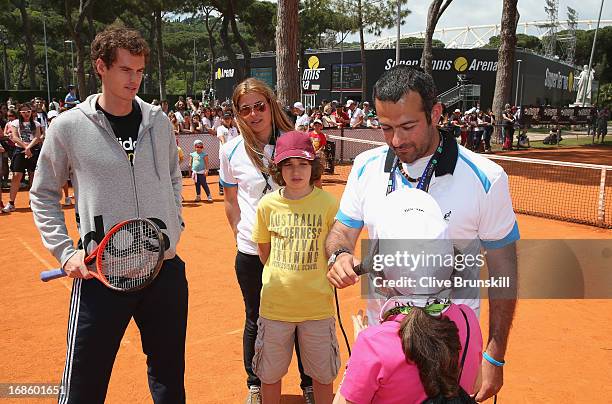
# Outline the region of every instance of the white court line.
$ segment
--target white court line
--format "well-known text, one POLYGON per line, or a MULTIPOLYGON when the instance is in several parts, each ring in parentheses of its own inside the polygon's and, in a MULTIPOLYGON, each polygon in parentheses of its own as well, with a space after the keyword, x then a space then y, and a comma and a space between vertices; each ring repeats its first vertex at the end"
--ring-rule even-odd
POLYGON ((241 328, 239 329, 237 329, 226 333, 226 335, 232 335, 237 334, 243 331, 243 329, 241 328))
MULTIPOLYGON (((22 239, 18 237, 15 238, 22 244, 24 248, 28 251, 40 262, 45 266, 43 267, 47 269, 51 269, 55 266, 50 263, 33 249, 31 248, 29 244, 22 239)), ((71 290, 71 288, 65 280, 61 280, 60 282, 69 290, 71 290)))

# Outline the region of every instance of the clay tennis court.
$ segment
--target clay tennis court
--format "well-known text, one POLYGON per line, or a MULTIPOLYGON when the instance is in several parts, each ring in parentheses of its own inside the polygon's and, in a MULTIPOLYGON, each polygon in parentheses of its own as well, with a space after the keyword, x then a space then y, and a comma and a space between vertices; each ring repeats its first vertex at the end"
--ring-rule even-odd
MULTIPOLYGON (((213 205, 190 203, 194 196, 193 181, 184 179, 184 216, 187 227, 178 246, 179 253, 187 265, 190 294, 187 352, 186 384, 188 403, 242 403, 246 393, 242 356, 243 302, 234 274, 233 262, 235 254, 234 240, 225 219, 222 198, 217 196, 216 175, 209 178, 215 198, 213 205)), ((612 320, 609 314, 612 309, 612 300, 520 300, 511 334, 504 373, 505 383, 499 397, 499 403, 587 403, 602 402, 612 395, 609 377, 612 372, 612 320)), ((0 370, 0 383, 56 383, 60 381, 64 363, 69 299, 71 281, 64 279, 44 284, 38 278, 40 270, 54 267, 56 262, 42 245, 27 204, 27 194, 21 191, 17 201, 17 212, 0 217, 0 241, 3 247, 0 257, 0 283, 2 323, 0 330, 0 354, 4 363, 0 370)), ((107 397, 109 403, 151 403, 147 385, 145 357, 142 352, 138 331, 132 322, 126 332, 113 371, 107 397)), ((523 215, 518 215, 522 238, 612 239, 611 230, 523 215)), ((342 319, 351 342, 353 333, 350 315, 364 307, 357 286, 339 292, 342 319)), ((295 360, 283 383, 284 403, 302 403, 295 360)), ((326 177, 325 189, 337 196, 341 197, 345 176, 326 177)), ((64 209, 71 234, 76 238, 73 207, 64 209)), ((487 302, 483 299, 481 317, 484 339, 487 334, 487 302)), ((21 403, 55 402, 52 398, 36 399, 28 398, 2 401, 21 403)), ((347 352, 338 329, 343 365, 347 359, 347 352)), ((342 166, 337 173, 347 170, 342 166)))

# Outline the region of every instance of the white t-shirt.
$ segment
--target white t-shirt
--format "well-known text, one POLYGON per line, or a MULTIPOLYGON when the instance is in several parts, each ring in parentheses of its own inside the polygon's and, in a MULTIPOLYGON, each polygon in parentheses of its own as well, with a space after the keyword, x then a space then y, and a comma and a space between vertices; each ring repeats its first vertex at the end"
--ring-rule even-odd
MULTIPOLYGON (((520 238, 517 224, 511 201, 507 175, 499 165, 484 157, 472 152, 458 145, 458 154, 454 172, 438 177, 434 175, 430 183, 429 192, 438 203, 449 226, 449 236, 463 254, 477 255, 480 251, 481 245, 485 249, 495 249, 500 248, 520 238)), ((377 238, 373 220, 385 198, 390 173, 384 171, 388 146, 381 146, 358 155, 355 160, 344 191, 336 218, 345 225, 354 228, 366 227, 370 239, 377 238)), ((421 176, 431 156, 427 156, 403 167, 410 177, 417 178, 421 176)), ((369 318, 377 320, 381 302, 372 298, 369 303, 369 318)), ((409 182, 395 169, 395 188, 417 186, 409 182)), ((458 302, 467 304, 478 313, 480 302, 479 298, 457 300, 458 302)), ((460 276, 471 279, 480 275, 477 271, 464 271, 460 276)))
MULTIPOLYGON (((224 187, 238 187, 237 197, 241 213, 238 225, 237 247, 240 252, 252 255, 257 255, 257 246, 252 240, 252 232, 255 222, 257 205, 262 197, 266 194, 278 189, 280 187, 269 177, 267 182, 273 188, 264 192, 267 183, 263 175, 254 165, 247 154, 243 137, 239 135, 222 146, 220 152, 220 181, 224 187)), ((264 149, 264 164, 267 166, 274 151, 274 145, 266 145, 264 149)))
POLYGON ((310 120, 309 116, 305 113, 297 117, 295 127, 295 128, 297 131, 300 126, 303 126, 308 130, 310 120))
MULTIPOLYGON (((355 108, 355 109, 352 113, 350 121, 350 126, 354 126, 358 122, 360 118, 364 118, 366 116, 360 108, 355 108)), ((365 124, 365 121, 362 121, 362 124, 365 124)))
POLYGON ((228 128, 223 125, 221 125, 216 129, 217 133, 217 138, 221 141, 222 137, 223 139, 223 144, 227 143, 233 139, 238 136, 238 132, 236 128, 232 126, 232 127, 228 128))
POLYGON ((212 128, 216 131, 217 128, 222 125, 222 121, 220 117, 218 116, 214 116, 214 117, 212 120, 213 123, 212 128))
POLYGON ((177 117, 177 121, 179 124, 183 124, 184 122, 184 117, 182 113, 183 112, 177 111, 174 112, 176 119, 177 117))
POLYGON ((201 119, 203 127, 207 130, 213 127, 212 123, 211 123, 210 119, 204 116, 202 116, 202 119, 201 119))
MULTIPOLYGON (((18 119, 9 122, 11 126, 17 129, 17 132, 20 139, 23 142, 27 145, 34 140, 35 136, 35 131, 31 131, 29 123, 24 123, 23 127, 20 128, 20 123, 18 119)), ((41 124, 38 121, 34 120, 35 127, 40 128, 41 124)))
POLYGON ((36 116, 35 120, 40 123, 41 129, 44 131, 48 126, 48 119, 46 114, 42 112, 37 112, 37 116, 36 116))

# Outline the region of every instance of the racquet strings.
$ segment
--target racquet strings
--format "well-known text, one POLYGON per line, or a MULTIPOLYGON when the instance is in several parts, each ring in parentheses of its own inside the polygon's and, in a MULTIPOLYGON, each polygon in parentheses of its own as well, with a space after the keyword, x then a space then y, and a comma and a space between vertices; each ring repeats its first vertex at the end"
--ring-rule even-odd
POLYGON ((161 241, 159 237, 159 230, 153 225, 147 221, 135 220, 126 223, 110 235, 101 255, 102 261, 101 269, 109 284, 116 288, 124 290, 136 289, 145 284, 155 274, 160 256, 161 241))

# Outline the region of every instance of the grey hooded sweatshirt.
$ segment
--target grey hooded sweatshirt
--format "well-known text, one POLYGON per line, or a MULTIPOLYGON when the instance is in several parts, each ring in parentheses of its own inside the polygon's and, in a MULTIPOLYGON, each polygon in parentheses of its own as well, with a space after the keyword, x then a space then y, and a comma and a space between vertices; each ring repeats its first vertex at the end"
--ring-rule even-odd
POLYGON ((75 213, 81 241, 87 254, 92 252, 108 230, 121 221, 140 217, 152 219, 163 232, 166 244, 164 259, 173 258, 184 225, 181 215, 181 199, 182 181, 176 143, 171 124, 159 106, 153 106, 136 97, 142 112, 142 119, 131 166, 126 153, 118 141, 104 112, 96 110, 95 105, 100 93, 90 96, 76 107, 63 113, 55 119, 46 133, 30 193, 31 207, 44 244, 52 253, 63 267, 65 263, 76 251, 73 241, 68 234, 60 204, 62 186, 70 175, 76 198, 75 213))

